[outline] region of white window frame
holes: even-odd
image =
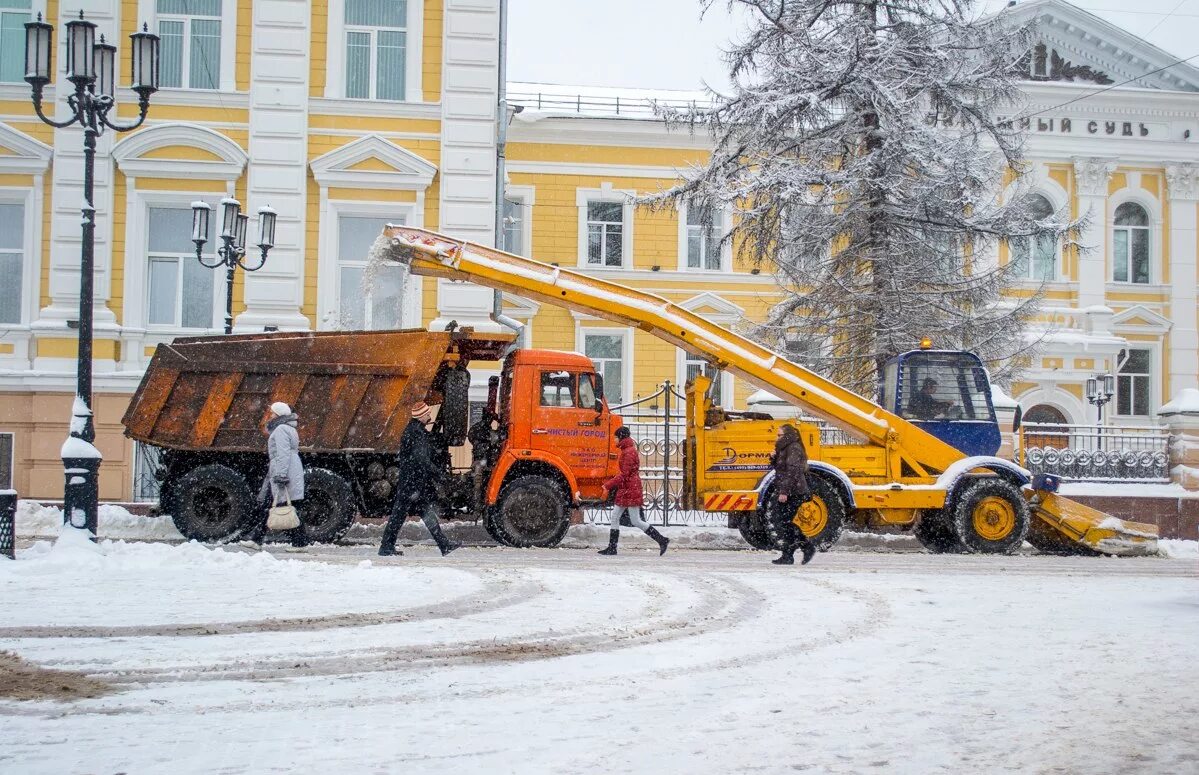
[[[202,199],[213,205],[212,214],[218,213],[220,209],[216,205],[224,195],[216,193],[143,192],[142,200],[144,208],[140,221],[140,273],[143,279],[141,297],[141,317],[135,322],[151,334],[190,335],[214,334],[223,331],[226,294],[225,281],[226,271],[224,267],[204,270],[211,273],[213,285],[213,302],[211,324],[208,328],[186,327],[181,324],[153,324],[149,322],[150,263],[151,253],[149,245],[150,209],[155,208],[189,209],[192,202]],[[205,245],[205,252],[212,255],[205,260],[212,261],[219,243],[219,216],[210,219],[209,240]],[[188,260],[197,261],[193,251],[189,256],[181,256],[176,299],[176,316],[181,319],[183,282],[182,263]],[[127,240],[132,237],[127,231]]]
[[[348,27],[345,23],[345,0],[328,0],[328,13],[326,83],[324,96],[328,98],[347,99],[345,92],[347,32],[367,30],[374,28]],[[405,66],[405,102],[424,102],[423,85],[423,62],[424,42],[423,27],[425,0],[408,0],[407,11]],[[371,66],[371,93],[375,90],[375,61],[372,55]]]
[[[340,317],[340,302],[341,262],[339,256],[339,226],[341,217],[387,218],[396,221],[403,219],[407,225],[423,226],[423,194],[418,195],[418,202],[378,202],[328,199],[328,188],[321,186],[320,234],[318,264],[318,289],[332,289],[317,294],[317,310],[318,330],[335,330]],[[423,286],[419,278],[410,275],[405,288],[405,297],[401,304],[401,328],[420,327],[422,320],[421,294]]]
[[[716,269],[710,269],[703,267],[690,267],[688,263],[689,255],[689,226],[688,222],[689,208],[689,203],[681,202],[678,206],[678,270],[682,272],[699,272],[711,274],[727,273],[732,271],[732,263],[731,246],[727,241],[720,245],[720,266]],[[726,233],[730,217],[728,208],[720,207],[718,211],[718,219],[713,225],[713,239],[722,239]]]
[[[1043,278],[1037,277],[1034,273],[1033,243],[1037,238],[1029,236],[1018,237],[1030,244],[1029,260],[1024,273],[1017,277],[1017,280],[1030,283],[1055,282],[1063,279],[1063,260],[1061,239],[1056,240],[1053,249],[1053,271],[1050,277]],[[1044,199],[1049,204],[1052,211],[1056,212],[1060,210],[1059,203],[1055,197],[1048,192],[1038,189],[1028,192],[1027,197],[1038,196]],[[1008,242],[1008,265],[1016,261],[1014,243]]]
[[[38,13],[42,13],[44,19],[46,15],[46,5],[45,0],[31,0],[31,5],[25,22],[33,21]],[[0,85],[16,85],[24,88],[25,83],[22,79],[15,81],[0,81]],[[5,8],[0,10],[5,13],[19,13],[24,9]],[[22,73],[24,70],[24,50],[22,47],[19,59],[22,63]]]
[[[687,379],[687,365],[688,361],[694,362],[705,359],[692,357],[685,351],[680,348],[676,348],[676,358],[675,371],[676,377],[675,386],[679,392],[683,392]],[[731,409],[734,404],[733,396],[734,384],[733,376],[727,370],[719,371],[720,388],[720,400],[716,405],[725,409]]]
[[[1159,392],[1160,388],[1159,377],[1162,373],[1161,362],[1161,350],[1160,343],[1129,340],[1124,350],[1149,350],[1148,393],[1148,414],[1119,414],[1120,370],[1121,366],[1118,353],[1115,357],[1115,368],[1112,372],[1116,379],[1116,394],[1109,405],[1110,409],[1110,417],[1117,422],[1138,422],[1155,416],[1160,405]]]
[[[9,187],[0,187],[0,204],[23,206],[22,268],[20,297],[21,311],[17,323],[0,323],[0,331],[28,328],[38,311],[41,268],[41,230],[43,198],[43,175],[35,175],[33,189]]]
[[[216,91],[236,91],[236,67],[238,30],[237,21],[238,0],[222,0],[221,15],[220,70]],[[158,14],[156,0],[138,0],[138,18],[146,20],[151,30],[157,34],[159,19],[172,20],[215,17],[195,17],[171,14]],[[166,92],[177,93],[192,90],[187,85],[187,77],[190,64],[188,56],[190,49],[190,26],[185,37],[183,86],[179,88],[174,87],[164,88]],[[197,89],[195,91],[209,93],[215,90]]]
[[[604,181],[598,189],[580,188],[576,189],[576,203],[578,211],[578,246],[577,261],[580,268],[601,271],[617,271],[631,268],[633,264],[633,223],[635,191],[615,189],[610,182]],[[610,266],[588,263],[588,202],[603,202],[620,203],[622,207],[622,262],[620,266]]]
[[[1133,288],[1146,289],[1161,283],[1162,271],[1162,240],[1163,225],[1162,208],[1157,200],[1142,189],[1125,188],[1112,195],[1107,202],[1108,209],[1106,226],[1109,231],[1107,236],[1111,254],[1110,259],[1107,263],[1106,278],[1108,283],[1124,288]],[[1149,278],[1147,283],[1135,283],[1131,281],[1115,281],[1115,213],[1117,208],[1130,201],[1142,208],[1148,216],[1149,262]]]
[[[527,185],[507,185],[505,189],[505,198],[520,203],[522,209],[520,236],[523,246],[523,253],[518,254],[528,257],[532,255],[532,227],[535,198],[535,187]]]
[[[635,400],[633,386],[633,337],[631,329],[624,327],[587,326],[579,323],[576,329],[576,350],[586,358],[585,340],[588,335],[621,337],[621,372],[622,388],[624,392],[618,405],[623,405]]]

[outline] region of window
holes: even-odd
[[[345,0],[345,96],[349,98],[391,100],[405,100],[406,93],[407,0]]]
[[[684,385],[690,382],[696,375],[703,373],[712,380],[708,395],[713,405],[718,407],[723,406],[722,395],[722,380],[720,372],[706,360],[688,353],[684,353]]]
[[[392,329],[400,327],[404,277],[404,268],[396,264],[383,264],[368,268],[368,256],[372,245],[388,223],[396,223],[396,218],[358,217],[341,216],[338,220],[338,259],[340,327],[344,329]]]
[[[25,43],[25,23],[31,21],[31,0],[0,0],[0,82],[22,83],[25,73],[24,51]]]
[[[1051,280],[1056,278],[1056,241],[1050,234],[1038,237],[1029,236],[1013,238],[1009,243],[1012,263],[1015,267],[1015,271],[1019,276],[1035,280]],[[1027,205],[1029,217],[1037,221],[1042,221],[1053,216],[1054,212],[1052,205],[1044,196],[1033,194]]]
[[[623,247],[624,228],[623,219],[623,204],[619,202],[601,201],[588,201],[586,205],[587,251],[587,265],[592,266],[620,267],[624,264]]]
[[[688,269],[720,270],[722,266],[721,244],[717,229],[719,220],[711,214],[711,208],[693,204],[686,207],[686,243],[687,258],[686,265]]]
[[[0,204],[0,275],[4,280],[0,285],[0,324],[19,324],[22,320],[22,307],[24,251],[24,224],[25,210],[22,204]]]
[[[624,402],[623,369],[623,350],[624,336],[620,334],[600,334],[586,333],[583,339],[584,354],[593,361],[597,372],[603,379],[604,397],[610,406],[616,406]]]
[[[1134,202],[1126,202],[1116,208],[1114,219],[1113,260],[1113,281],[1118,282],[1126,282],[1146,284],[1150,282],[1149,261],[1149,218],[1144,208]]]
[[[575,408],[576,401],[574,375],[565,371],[541,372],[540,406],[549,407]]]
[[[13,485],[14,453],[14,434],[10,433],[0,433],[0,490],[12,489]]]
[[[157,20],[160,39],[160,85],[167,88],[216,89],[220,88],[222,0],[157,0]]]
[[[150,207],[148,214],[148,290],[147,321],[148,325],[207,329],[213,326],[214,284],[219,271],[205,267],[195,258],[195,244],[191,241],[192,212],[189,208]],[[214,251],[217,240],[210,240],[205,247]],[[215,261],[215,251],[205,255],[206,260]]]
[[[1152,352],[1148,349],[1131,349],[1122,354],[1123,360],[1118,369],[1117,378],[1116,414],[1120,416],[1149,416],[1150,410]]]
[[[525,203],[518,199],[506,197],[504,202],[503,219],[503,250],[509,253],[520,255],[525,255],[524,235]]]
[[[160,494],[160,484],[157,474],[162,462],[162,448],[134,441],[133,501],[138,502],[154,502],[159,500]]]
[[[595,375],[588,373],[584,373],[579,376],[578,393],[578,404],[580,408],[594,409],[597,399],[594,382]]]

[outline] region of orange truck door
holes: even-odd
[[[609,436],[606,407],[597,413],[594,374],[547,368],[539,373],[538,401],[532,412],[531,447],[555,455],[566,462],[575,473],[583,499],[598,499],[608,466]]]

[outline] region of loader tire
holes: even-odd
[[[913,534],[925,549],[932,553],[959,553],[965,550],[956,535],[954,528],[945,510],[941,509],[929,509],[921,511],[913,530]]]
[[[561,541],[569,526],[569,505],[563,489],[552,479],[538,475],[524,475],[506,484],[501,491],[493,516],[496,534],[507,538],[511,546],[523,548],[534,547],[555,547]]]
[[[1101,556],[1102,553],[1072,541],[1056,531],[1042,519],[1034,518],[1025,539],[1040,553],[1061,556]]]
[[[199,466],[182,475],[171,484],[168,508],[175,526],[184,537],[190,540],[212,542],[227,541],[236,537],[250,518],[254,508],[254,496],[249,485],[241,473],[225,465],[213,463]]]
[[[742,537],[754,550],[770,550],[775,548],[763,520],[761,515],[757,511],[742,515],[738,530]]]
[[[843,532],[848,509],[836,487],[822,477],[811,477],[809,483],[812,493],[812,500],[802,506],[799,517],[803,532],[819,551],[826,551],[835,544]],[[780,513],[779,505],[773,496],[773,489],[764,494],[766,505],[763,523],[769,538],[771,548],[782,549],[782,526],[792,515]]]
[[[353,490],[349,482],[339,474],[324,468],[308,468],[304,474],[304,500],[297,502],[297,511],[308,540],[315,543],[331,543],[342,537],[354,523],[358,510]]]
[[[952,522],[956,538],[967,553],[994,554],[1011,554],[1020,549],[1030,526],[1031,516],[1028,505],[1017,486],[999,478],[983,478],[970,481],[955,495],[952,510]]]

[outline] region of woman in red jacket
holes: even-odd
[[[640,462],[635,442],[631,438],[631,433],[627,427],[622,426],[615,431],[619,453],[618,465],[619,473],[604,484],[605,492],[614,491],[616,504],[612,507],[608,548],[597,552],[601,555],[616,555],[619,536],[620,518],[622,511],[628,513],[631,524],[640,529],[659,544],[660,555],[665,553],[669,540],[648,524],[641,516],[641,509],[644,499],[644,495],[639,473]]]

